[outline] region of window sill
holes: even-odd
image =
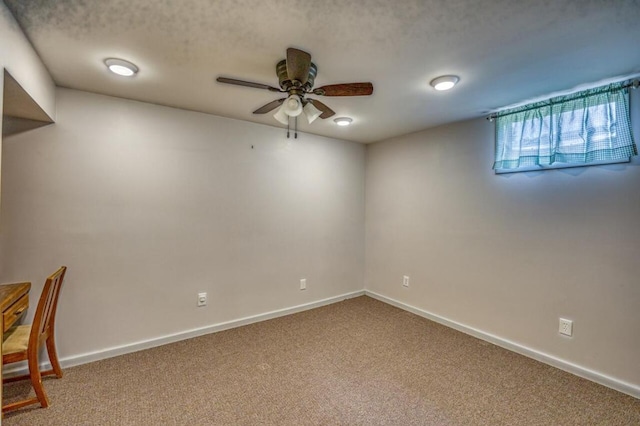
[[[562,163],[558,162],[548,166],[530,166],[522,167],[514,169],[495,169],[495,174],[502,174],[524,172],[533,171],[537,171],[568,168],[583,167],[612,164],[629,163],[631,159],[623,159],[625,160],[609,161],[601,161],[584,164]]]

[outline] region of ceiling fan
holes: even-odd
[[[371,82],[339,84],[328,85],[313,89],[314,82],[318,71],[317,67],[311,60],[311,55],[304,51],[293,48],[287,48],[287,58],[282,60],[276,65],[276,73],[278,77],[280,88],[258,83],[224,77],[218,77],[217,82],[255,88],[268,90],[273,92],[286,93],[287,97],[275,100],[253,111],[254,114],[264,114],[279,108],[273,117],[283,124],[289,125],[289,119],[295,116],[297,128],[297,117],[304,113],[310,125],[318,117],[325,119],[335,115],[334,111],[319,100],[305,97],[310,94],[318,96],[367,96],[373,94],[373,86]]]

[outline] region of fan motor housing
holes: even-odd
[[[279,84],[282,90],[288,91],[293,88],[293,83],[288,77],[286,58],[277,63],[276,72],[279,80]],[[308,78],[306,83],[302,86],[305,90],[309,90],[313,87],[316,75],[317,75],[317,67],[314,63],[310,63],[309,72]]]

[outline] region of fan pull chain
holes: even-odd
[[[290,136],[290,117],[288,117],[287,120],[287,138],[291,137]]]
[[[298,126],[298,116],[296,116],[295,119],[295,132],[294,137],[296,140],[298,136],[297,132]]]

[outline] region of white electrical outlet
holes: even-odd
[[[568,336],[572,336],[573,321],[571,320],[560,318],[559,321],[559,333]]]
[[[206,306],[207,304],[207,293],[205,292],[201,292],[203,293],[198,293],[197,302],[197,306],[199,307]]]
[[[304,279],[300,279],[300,290],[306,290],[306,283],[307,285],[306,281],[308,280]]]
[[[403,280],[402,285],[405,287],[409,287],[409,276],[405,276],[407,275],[403,276]]]

